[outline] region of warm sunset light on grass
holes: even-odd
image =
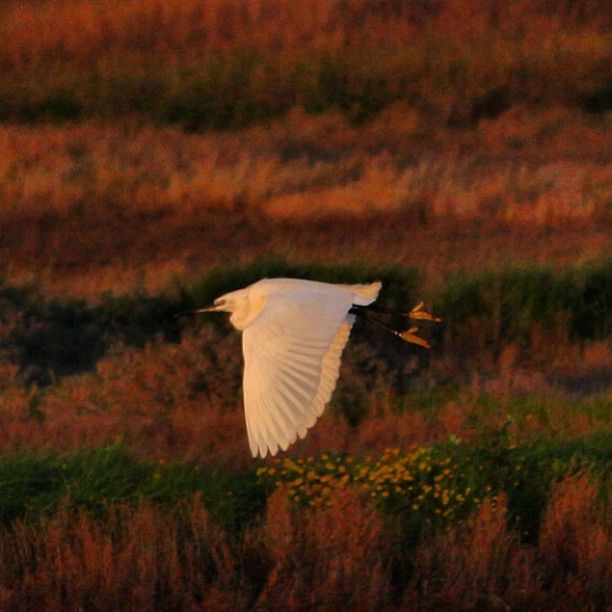
[[[214,610],[410,611],[605,610],[612,608],[610,481],[612,470],[612,203],[610,11],[604,0],[120,0],[7,0],[0,3],[0,610]],[[385,324],[421,345],[403,342],[382,325],[355,320],[323,412],[301,440],[292,435],[253,450],[277,450],[276,457],[254,458],[245,421],[242,339],[223,316],[186,315],[261,279],[288,278],[347,285],[383,282],[376,300]],[[303,344],[316,340],[318,301],[306,308]],[[266,334],[257,339],[263,361],[273,348]],[[425,308],[442,321],[423,322]],[[340,325],[354,302],[333,319]],[[293,309],[286,328],[299,325]]]

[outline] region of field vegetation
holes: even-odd
[[[0,610],[602,610],[612,607],[610,507],[612,372],[612,162],[610,142],[610,14],[600,0],[422,1],[384,0],[163,0],[6,0],[0,3]],[[323,416],[307,437],[276,458],[251,459],[241,403],[241,340],[223,317],[175,316],[264,276],[293,276],[335,282],[384,281],[381,304],[406,310],[422,300],[444,323],[421,330],[434,347],[429,352],[357,323],[345,352],[337,389]]]
[[[337,108],[354,121],[364,121],[391,103],[400,100],[426,112],[431,121],[469,124],[498,114],[519,103],[548,106],[559,104],[597,112],[609,105],[610,82],[605,80],[609,49],[606,5],[596,0],[562,1],[517,0],[510,2],[483,0],[467,4],[458,0],[432,2],[303,0],[288,3],[281,0],[217,0],[205,3],[176,0],[125,0],[120,3],[90,0],[47,1],[32,3],[13,0],[3,3],[1,66],[2,116],[25,121],[76,119],[134,114],[160,122],[176,122],[191,129],[239,127],[281,115],[296,105],[314,113]]]
[[[0,422],[3,433],[0,461],[0,519],[3,523],[0,568],[6,606],[119,608],[126,597],[130,606],[270,608],[305,605],[313,609],[332,609],[340,600],[354,609],[377,604],[399,609],[450,607],[523,608],[531,601],[543,606],[588,600],[596,610],[608,604],[610,542],[605,520],[609,512],[610,430],[609,360],[611,267],[608,261],[561,272],[543,268],[500,271],[453,279],[426,297],[445,320],[444,330],[429,330],[435,349],[427,355],[374,330],[356,326],[332,403],[317,426],[282,458],[253,461],[248,452],[240,396],[241,361],[239,340],[226,322],[174,318],[174,314],[268,273],[344,281],[381,277],[386,282],[382,300],[393,306],[410,303],[425,292],[419,271],[399,267],[300,265],[265,258],[247,267],[220,267],[192,283],[175,286],[159,294],[104,295],[96,302],[49,298],[36,287],[5,284],[0,293],[3,353]],[[457,579],[457,567],[471,568]]]

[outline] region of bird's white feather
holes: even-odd
[[[273,456],[280,448],[284,450],[298,437],[304,437],[308,428],[312,427],[330,399],[338,378],[341,355],[355,318],[347,313],[354,303],[366,305],[376,299],[381,283],[369,285],[339,285],[302,281],[299,286],[290,279],[273,279],[285,281],[277,291],[265,285],[266,279],[250,287],[265,295],[265,304],[257,316],[243,329],[243,349],[245,362],[243,386],[246,422],[250,448],[253,456],[265,456],[269,451]]]

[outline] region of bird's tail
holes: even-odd
[[[378,281],[368,284],[364,284],[346,285],[354,294],[355,298],[353,303],[357,305],[365,306],[370,304],[377,299],[379,293],[382,287],[382,282]]]

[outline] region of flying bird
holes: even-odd
[[[194,313],[215,312],[229,312],[232,325],[241,332],[244,360],[243,391],[247,433],[252,456],[275,455],[279,449],[286,450],[298,437],[303,438],[321,415],[333,392],[339,375],[340,359],[356,316],[383,327],[403,340],[429,348],[427,341],[417,336],[415,326],[403,332],[370,314],[374,312],[395,315],[401,314],[374,305],[382,286],[381,282],[366,284],[335,284],[291,278],[264,278],[247,287],[218,297],[212,306],[199,309]],[[415,320],[441,321],[424,311],[422,303],[401,316]]]

